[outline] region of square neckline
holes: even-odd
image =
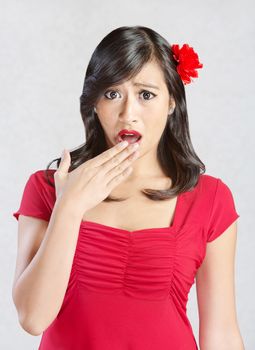
[[[89,226],[96,227],[96,226],[100,227],[104,229],[110,230],[118,232],[124,232],[130,234],[143,231],[153,231],[151,230],[158,231],[167,231],[171,230],[175,228],[177,224],[177,220],[179,213],[180,209],[180,205],[182,198],[182,196],[187,192],[182,192],[177,195],[177,197],[174,212],[172,220],[172,223],[169,224],[169,226],[163,227],[157,227],[145,228],[134,230],[129,230],[112,226],[104,224],[89,220],[81,220],[81,226],[85,226],[83,227]]]

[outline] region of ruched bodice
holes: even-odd
[[[76,269],[77,277],[82,288],[97,292],[103,292],[107,294],[120,294],[145,300],[163,300],[171,296],[177,308],[186,309],[187,295],[194,281],[195,273],[203,258],[200,247],[196,249],[194,239],[200,228],[196,226],[179,228],[175,227],[129,231],[100,224],[85,220],[81,226],[74,262],[74,269]],[[192,254],[188,253],[193,244]]]

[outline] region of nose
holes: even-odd
[[[127,122],[136,120],[136,103],[135,98],[129,95],[125,100],[122,105],[121,108],[119,115],[119,119],[122,121],[127,121]]]

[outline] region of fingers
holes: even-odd
[[[138,148],[139,148],[138,144],[131,144],[121,152],[116,155],[101,166],[102,170],[104,173],[104,174],[121,165],[124,160],[129,156]]]
[[[126,171],[126,169],[130,167],[134,160],[138,158],[139,154],[139,150],[136,150],[125,159],[123,160],[118,164],[117,164],[112,168],[110,168],[108,172],[104,174],[105,177],[107,181],[109,181],[120,174]],[[109,169],[109,166],[108,167]]]
[[[125,179],[132,171],[133,170],[132,165],[133,161],[138,158],[139,154],[139,150],[137,150],[133,153],[119,165],[112,169],[107,173],[105,177],[107,182],[106,186],[111,190]]]
[[[111,159],[119,153],[120,153],[125,149],[126,149],[128,145],[129,145],[127,141],[126,141],[119,143],[111,148],[103,152],[92,159],[91,158],[90,162],[93,166],[97,167],[105,163]]]
[[[61,160],[57,171],[58,171],[59,174],[67,174],[68,172],[69,166],[70,168],[71,158],[68,150],[64,149],[61,156]]]

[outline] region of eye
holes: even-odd
[[[106,91],[104,95],[106,98],[112,100],[110,99],[114,99],[115,98],[110,98],[113,97],[114,94],[116,94],[116,91],[112,90],[107,90],[109,91]],[[107,94],[108,93],[110,92],[110,95],[111,97],[108,97]]]
[[[153,98],[157,96],[155,94],[151,92],[146,90],[142,90],[141,92],[141,94],[142,92],[145,97],[145,93],[148,97],[148,94],[153,96]],[[149,99],[145,98],[145,100],[149,100],[152,98],[147,98]]]

